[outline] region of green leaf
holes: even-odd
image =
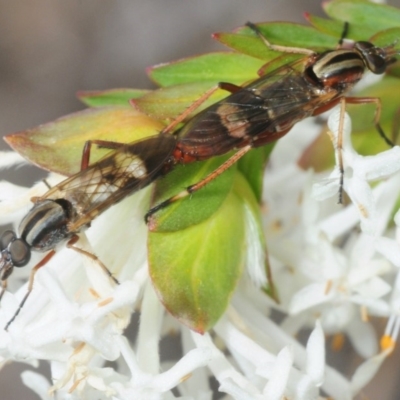
[[[101,91],[79,91],[77,94],[78,99],[86,105],[90,107],[100,107],[118,105],[130,107],[129,100],[139,98],[150,92],[148,90],[136,89],[120,88],[122,89],[113,89]]]
[[[340,38],[343,30],[343,23],[329,19],[323,18],[313,15],[309,13],[305,13],[304,15],[308,22],[316,29],[322,32],[330,35],[334,37]]]
[[[374,104],[360,104],[356,105],[347,105],[346,108],[350,115],[352,120],[352,134],[351,138],[353,146],[357,152],[363,155],[373,155],[388,149],[388,146],[380,136],[374,126],[373,119],[376,108]],[[357,97],[375,97],[381,99],[382,109],[380,123],[385,133],[390,139],[394,140],[392,132],[395,118],[399,118],[398,112],[400,108],[400,98],[397,93],[400,93],[400,80],[386,75],[383,80],[357,93]],[[334,151],[325,129],[318,137],[304,152],[298,163],[301,168],[306,169],[311,167],[318,172],[334,167]]]
[[[394,115],[400,106],[400,79],[387,76],[385,76],[381,81],[364,89],[357,93],[357,97],[375,97],[381,100],[382,107],[380,120],[381,124],[391,124]],[[370,128],[373,123],[373,118],[376,107],[372,104],[370,105],[367,104],[363,105],[354,105],[351,107],[352,111],[352,115],[355,120],[353,124],[353,130],[358,131],[362,131]]]
[[[234,165],[210,183],[200,190],[181,200],[175,202],[154,214],[151,218],[149,224],[150,231],[157,232],[165,232],[178,231],[199,223],[210,217],[222,204],[230,191],[232,187],[236,165]],[[213,158],[207,161],[194,163],[177,167],[170,173],[156,183],[152,201],[152,206],[156,205],[165,200],[179,193],[188,186],[198,182],[221,165],[228,158],[230,154]]]
[[[219,53],[211,53],[174,62],[153,67],[148,72],[151,79],[161,86],[168,86],[194,82],[209,82],[211,86],[223,81],[238,84],[256,79],[257,77],[257,70],[262,66],[263,62],[254,58],[243,54],[217,52]]]
[[[367,154],[374,154],[388,149],[387,145],[379,135],[373,124],[373,118],[376,108],[373,104],[367,104],[363,105],[354,105],[347,107],[353,123],[353,133],[352,138],[353,144],[357,151],[364,155]],[[382,111],[380,121],[382,127],[387,136],[391,138],[395,115],[397,114],[400,107],[400,98],[397,93],[400,93],[400,80],[392,77],[386,76],[382,81],[363,90],[356,95],[359,97],[375,97],[380,98],[382,105]]]
[[[222,32],[213,34],[213,38],[217,40],[228,47],[239,52],[250,56],[256,58],[266,61],[271,60],[279,55],[276,51],[270,50],[262,40],[258,37],[235,33],[226,33]]]
[[[203,333],[212,328],[225,311],[241,273],[244,258],[245,244],[245,219],[243,201],[234,191],[230,191],[224,202],[212,216],[201,223],[193,225],[183,230],[166,233],[158,233],[150,232],[148,240],[150,275],[159,297],[167,309],[173,316],[192,329],[198,332]]]
[[[352,26],[361,26],[365,29],[369,29],[369,36],[386,29],[400,26],[400,9],[386,5],[374,3],[370,1],[360,0],[334,0],[323,3],[323,8],[327,15],[334,19],[345,22],[346,20],[350,25],[350,32],[353,30]]]
[[[393,45],[393,47],[399,51],[400,47],[399,44],[400,32],[400,28],[391,28],[379,32],[371,37],[369,40],[377,46],[384,47]]]
[[[389,75],[395,77],[400,78],[400,64],[398,61],[397,63],[388,69],[387,75]]]
[[[256,24],[259,29],[264,36],[271,44],[276,45],[295,47],[314,50],[329,49],[337,45],[337,39],[328,34],[322,33],[311,27],[299,24],[288,22],[270,22],[268,23],[260,23]],[[236,33],[250,35],[254,37],[256,33],[248,27],[246,26],[238,29]],[[258,39],[262,44],[262,39]]]
[[[162,88],[150,92],[139,99],[132,101],[132,105],[137,109],[147,115],[160,120],[172,120],[178,116],[204,94],[208,90],[214,85],[204,82],[200,83],[190,83]],[[217,90],[214,94],[191,114],[190,117],[217,101],[227,96],[228,92],[221,90]]]
[[[257,201],[261,201],[263,186],[263,180],[264,170],[266,163],[273,148],[276,142],[274,142],[256,149],[252,150],[241,159],[239,160],[238,164],[238,168],[240,172],[244,175],[253,191]]]
[[[127,143],[157,134],[162,129],[164,125],[133,109],[120,106],[96,108],[89,109],[68,115],[46,124],[41,125],[35,128],[5,136],[6,142],[16,151],[22,155],[32,163],[42,168],[65,175],[70,175],[79,172],[83,147],[87,140],[96,139]],[[106,154],[109,150],[94,148],[89,161],[94,162]]]
[[[283,66],[294,63],[295,61],[299,61],[299,63],[296,63],[296,66],[293,65],[292,67],[297,69],[300,73],[304,70],[306,62],[307,62],[307,58],[304,58],[304,55],[289,53],[284,53],[270,62],[265,64],[259,69],[258,74],[261,76],[267,75],[270,73]]]
[[[264,42],[249,27],[243,27],[238,29],[236,33],[220,33],[214,34],[214,38],[233,49],[248,55],[259,58],[268,62],[263,65],[259,71],[259,75],[263,75],[282,65],[304,57],[304,55],[289,53],[282,53],[270,50]],[[285,46],[297,47],[305,49],[318,50],[335,47],[338,40],[329,35],[322,34],[314,29],[300,24],[278,22],[272,23],[257,24],[257,26],[270,43]],[[274,63],[279,61],[279,65]]]
[[[290,46],[308,49],[319,50],[333,47],[337,44],[337,40],[312,28],[300,24],[281,22],[273,22],[269,23],[256,24],[269,42],[274,45]],[[238,29],[233,33],[215,33],[212,37],[225,45],[241,53],[267,61],[271,61],[282,53],[269,49],[262,39],[258,37],[254,31],[246,26]]]
[[[254,246],[261,248],[263,253],[264,261],[265,275],[268,280],[267,286],[263,288],[267,295],[269,296],[279,304],[279,298],[278,291],[274,284],[270,265],[268,255],[262,220],[260,205],[260,200],[255,196],[254,187],[249,186],[249,182],[243,174],[240,165],[238,172],[235,176],[235,183],[233,189],[243,201],[246,212],[246,230],[247,252],[254,251]],[[269,144],[259,149],[253,150],[256,154],[253,158],[266,159],[272,149],[273,144]],[[256,171],[256,166],[252,165],[255,173],[263,175],[264,165],[260,165],[261,169]],[[256,261],[256,257],[247,257],[248,262],[253,263]],[[250,264],[248,268],[253,268]],[[248,153],[249,159],[251,153]],[[262,189],[262,184],[260,188]]]

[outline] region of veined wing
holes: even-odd
[[[182,147],[195,148],[201,154],[209,149],[215,154],[222,154],[239,145],[245,139],[252,138],[262,134],[266,135],[275,133],[289,128],[299,121],[311,115],[314,109],[321,104],[321,96],[315,92],[302,73],[308,58],[303,58],[280,67],[234,93],[218,103],[214,104],[197,115],[182,128],[178,134]]]
[[[66,199],[72,204],[77,213],[71,220],[69,228],[71,232],[79,231],[81,227],[87,224],[98,215],[114,204],[155,180],[168,159],[171,155],[176,145],[176,138],[171,135],[160,134],[143,140],[124,145],[82,171],[61,182],[39,199]]]

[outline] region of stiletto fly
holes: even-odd
[[[356,42],[349,46],[342,46],[342,38],[337,49],[318,53],[305,49],[271,45],[254,24],[247,24],[271,49],[305,55],[296,61],[279,67],[244,87],[223,83],[209,90],[179,116],[157,136],[128,144],[94,140],[86,143],[83,153],[81,171],[55,186],[42,196],[32,199],[34,205],[19,225],[18,234],[8,230],[0,237],[0,278],[2,282],[1,298],[7,285],[7,280],[14,268],[27,265],[32,251],[49,252],[32,270],[27,292],[14,316],[6,325],[6,329],[17,316],[32,290],[35,273],[54,255],[56,245],[65,241],[69,247],[97,261],[104,270],[112,277],[109,271],[93,254],[74,246],[79,237],[79,233],[89,226],[91,221],[111,206],[172,170],[177,165],[204,160],[233,151],[237,151],[218,168],[203,179],[149,210],[146,216],[146,222],[158,210],[198,190],[222,173],[250,150],[281,138],[298,122],[307,117],[317,115],[333,107],[340,102],[344,111],[345,103],[374,103],[376,107],[374,123],[378,131],[388,144],[393,145],[385,136],[379,124],[381,106],[379,98],[346,97],[346,95],[368,70],[375,74],[383,74],[399,53],[391,46],[380,48],[368,42]],[[176,131],[177,125],[183,121],[219,88],[232,92],[229,96],[199,113]],[[98,162],[89,164],[91,144],[115,150]]]

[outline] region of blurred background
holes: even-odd
[[[324,16],[318,0],[206,0],[196,1],[174,0],[20,0],[16,1],[0,0],[0,135],[20,131],[84,108],[75,97],[77,90],[98,90],[121,87],[150,88],[155,87],[146,76],[145,68],[152,65],[210,51],[223,50],[223,46],[213,41],[210,36],[213,32],[232,30],[248,21],[256,22],[278,20],[304,22],[303,12],[307,11]],[[15,363],[7,366],[0,372],[0,398],[6,400],[38,400],[37,396],[24,387],[19,377],[21,366]],[[393,356],[372,386],[364,391],[368,399],[398,399],[397,381],[398,361]],[[1,178],[27,185],[44,175],[34,167],[25,167],[17,170],[3,171]],[[7,145],[0,141],[0,150],[7,150]],[[400,0],[391,0],[390,4],[400,6]],[[348,365],[349,370],[353,371],[354,366]]]

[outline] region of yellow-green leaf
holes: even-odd
[[[88,106],[91,107],[102,107],[106,106],[119,105],[123,106],[130,107],[129,103],[131,99],[139,98],[148,93],[150,91],[141,89],[135,89],[122,88],[118,89],[113,89],[101,91],[79,91],[77,94],[78,99]]]
[[[32,129],[8,135],[4,138],[8,144],[32,163],[42,168],[66,175],[71,175],[79,171],[81,162],[83,146],[87,140],[97,139],[127,143],[149,136],[157,134],[163,127],[161,123],[132,108],[128,108],[121,106],[97,108],[88,109],[68,115],[49,123],[44,124]],[[94,148],[90,159],[93,162],[106,154],[109,150]]]

